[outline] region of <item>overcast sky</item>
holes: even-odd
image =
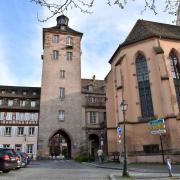
[[[45,17],[49,13],[41,7],[37,6],[29,0],[1,0],[0,11],[0,85],[34,86],[41,86],[41,80],[42,62],[41,58],[42,50],[42,28],[56,25],[56,17],[45,23],[37,22],[37,11],[40,17]],[[105,0],[98,0],[92,10],[94,13],[90,15],[81,13],[76,9],[69,11],[65,14],[69,17],[69,26],[74,29],[83,33],[84,33],[82,41],[82,67],[81,78],[91,78],[95,74],[97,79],[104,79],[110,69],[108,62],[114,52],[120,43],[122,43],[138,19],[141,19],[166,23],[171,23],[175,18],[162,11],[163,4],[157,4],[159,14],[155,16],[152,12],[147,11],[141,14],[144,4],[144,0],[136,0],[136,3],[130,1],[130,2],[123,11],[116,6],[109,7],[105,4]]]

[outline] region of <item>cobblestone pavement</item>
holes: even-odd
[[[6,174],[0,172],[0,180],[108,180],[109,178],[109,174],[113,172],[117,172],[117,170],[99,169],[101,168],[92,167],[72,161],[61,161],[63,160],[58,161],[54,160],[55,161],[52,160],[48,161],[37,161],[31,162],[31,164],[26,168],[22,168],[19,170],[13,170]]]

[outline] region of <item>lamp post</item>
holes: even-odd
[[[127,155],[126,140],[126,131],[125,116],[125,111],[126,111],[128,106],[127,102],[123,99],[120,105],[120,107],[123,113],[123,118],[124,132],[124,158],[123,171],[122,176],[124,176],[128,177],[129,175],[129,173],[127,167]]]

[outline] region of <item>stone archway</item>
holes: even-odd
[[[71,141],[70,137],[66,131],[62,129],[60,129],[56,131],[49,139],[49,155],[52,156],[62,156],[66,159],[70,159],[71,157]]]
[[[90,156],[94,157],[95,158],[97,154],[97,150],[98,150],[100,146],[99,142],[99,138],[98,135],[94,134],[90,134],[89,137],[89,150]]]

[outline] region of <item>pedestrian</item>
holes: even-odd
[[[97,153],[98,155],[99,163],[102,163],[103,161],[103,150],[102,149],[98,149]]]
[[[169,177],[172,177],[172,165],[171,164],[172,162],[170,158],[166,158],[168,159],[165,161],[167,161],[167,165],[168,169]]]

